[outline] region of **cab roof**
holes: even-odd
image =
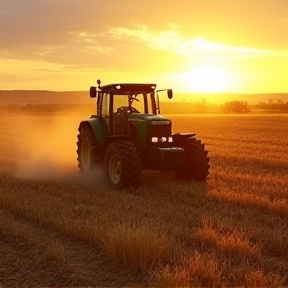
[[[120,95],[125,95],[133,93],[148,93],[153,92],[156,88],[157,85],[152,83],[119,83],[117,84],[111,84],[103,86],[100,87],[101,91],[105,93],[112,93]]]

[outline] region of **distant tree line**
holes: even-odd
[[[268,112],[277,112],[288,113],[288,102],[286,103],[268,103],[260,102],[259,104],[253,105],[254,110],[255,109],[259,109],[264,110]]]
[[[221,109],[223,113],[249,113],[251,111],[249,107],[248,108],[248,103],[243,101],[233,101],[229,102],[225,102]]]

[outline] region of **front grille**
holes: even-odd
[[[171,124],[169,125],[155,125],[149,124],[147,128],[147,131],[148,139],[152,139],[152,137],[167,137],[171,136]]]

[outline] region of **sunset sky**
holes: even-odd
[[[0,0],[0,90],[24,89],[65,91],[74,90],[88,90],[99,77],[104,85],[114,82],[156,82],[159,88],[172,88],[176,92],[221,92],[254,93],[288,92],[288,0],[180,0],[174,1],[150,0]]]

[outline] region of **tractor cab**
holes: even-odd
[[[168,98],[172,100],[173,94],[172,89],[168,89],[156,90],[156,84],[137,84],[133,83],[131,84],[127,83],[121,84],[112,84],[100,87],[101,81],[97,79],[98,87],[92,86],[90,88],[90,98],[97,98],[97,115],[100,116],[101,114],[101,106],[106,103],[107,104],[111,104],[115,109],[122,108],[128,113],[138,113],[153,114],[155,115],[160,113],[159,101],[158,92],[167,91]],[[135,109],[136,107],[141,109]],[[102,100],[104,97],[104,101]]]
[[[97,114],[91,117],[96,117],[102,120],[103,123],[106,128],[105,130],[108,135],[124,135],[131,134],[133,129],[133,124],[137,126],[140,121],[149,121],[149,119],[157,119],[161,117],[158,92],[166,90],[169,98],[171,99],[173,95],[172,89],[156,90],[156,84],[133,84],[126,83],[120,84],[112,84],[100,87],[101,81],[97,80],[98,87],[91,86],[90,91],[90,98],[96,98],[97,108],[96,107]]]

